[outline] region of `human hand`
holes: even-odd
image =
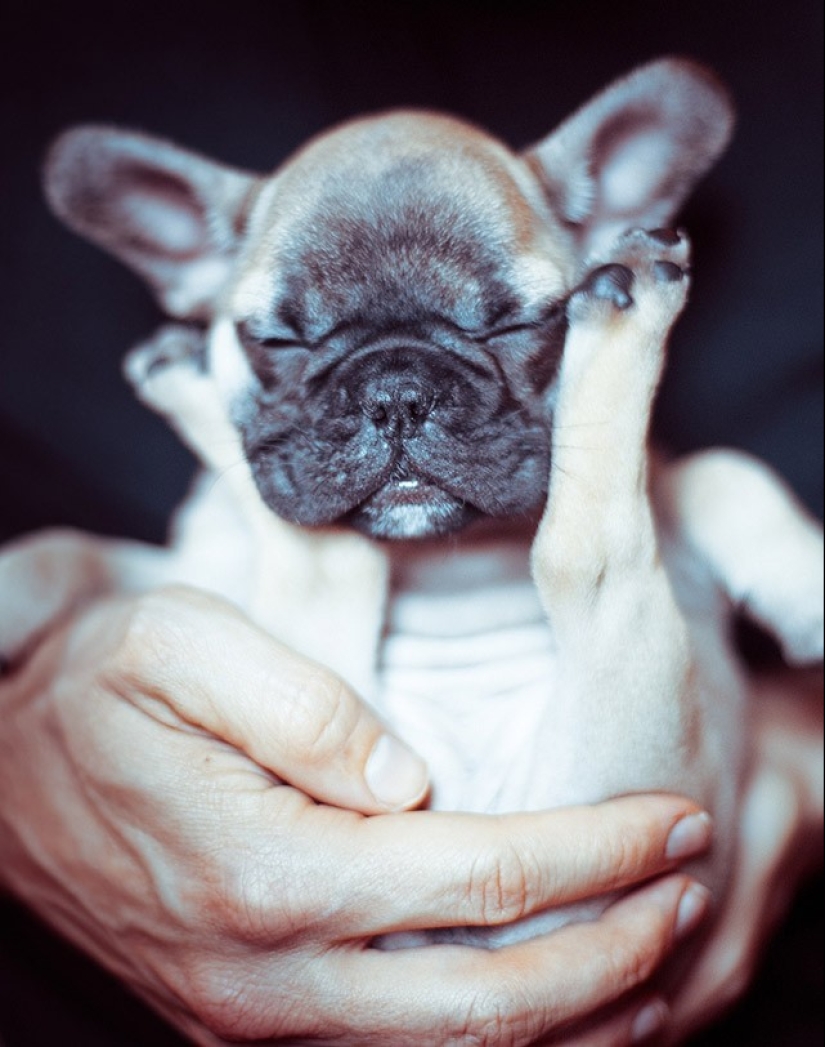
[[[680,1043],[701,1027],[712,1024],[745,993],[758,966],[765,944],[786,914],[802,881],[822,864],[823,788],[823,704],[821,671],[790,671],[754,680],[751,694],[754,746],[752,770],[743,806],[738,853],[731,893],[697,966],[674,1002],[668,1043]]]
[[[406,765],[378,721],[336,678],[277,644],[222,601],[182,589],[97,603],[48,636],[21,669],[0,684],[0,876],[7,888],[121,979],[196,1043],[213,1045],[230,1040],[356,1044],[532,1043],[642,986],[680,935],[692,929],[706,909],[706,895],[673,867],[707,842],[707,828],[690,801],[666,796],[628,798],[591,808],[504,817],[378,812],[417,804],[426,790],[424,770],[414,758]],[[495,952],[448,946],[385,952],[366,947],[373,935],[432,926],[504,923],[536,909],[640,882],[662,873],[672,873],[615,904],[600,920]],[[662,1003],[642,995],[612,1011],[611,1019],[574,1044],[603,1047],[628,1043],[640,1008],[643,1026],[664,1018]]]

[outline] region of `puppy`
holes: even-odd
[[[728,94],[708,71],[686,60],[664,59],[642,67],[605,90],[534,147],[518,155],[473,126],[428,112],[396,112],[350,122],[310,142],[270,177],[228,169],[165,142],[104,126],[71,130],[54,145],[45,174],[51,207],[74,229],[114,253],[147,280],[174,322],[129,356],[126,371],[141,398],[168,418],[207,468],[180,515],[168,550],[143,550],[66,533],[34,537],[6,553],[0,572],[0,648],[12,665],[45,625],[92,592],[185,581],[228,596],[276,637],[339,671],[430,764],[434,808],[501,812],[589,802],[637,790],[672,790],[690,795],[714,814],[719,834],[714,852],[697,870],[720,897],[729,865],[747,737],[743,680],[729,640],[731,612],[740,607],[777,636],[792,663],[821,659],[823,648],[822,534],[765,467],[739,454],[715,450],[668,466],[647,452],[649,418],[671,328],[686,301],[690,266],[687,236],[665,230],[693,186],[724,150],[734,123]],[[432,938],[497,945],[590,913],[582,907],[493,931],[432,931]]]

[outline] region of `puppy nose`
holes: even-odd
[[[388,436],[409,436],[426,421],[434,406],[434,396],[424,383],[408,377],[399,376],[368,384],[362,393],[361,410],[379,431]]]

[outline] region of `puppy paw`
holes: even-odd
[[[790,640],[786,640],[783,645],[783,652],[790,665],[801,667],[811,666],[822,663],[825,652],[825,631],[823,631],[822,623],[818,623],[809,629],[808,634],[802,634]]]
[[[192,325],[178,324],[164,324],[151,337],[134,348],[126,357],[124,367],[128,377],[136,385],[141,385],[159,375],[168,368],[181,365],[188,366],[200,371],[205,370],[206,352],[206,340],[204,331],[200,328]]]
[[[567,312],[570,323],[610,324],[631,320],[652,329],[667,329],[681,310],[686,300],[689,282],[690,243],[682,231],[658,230],[634,230],[619,238],[598,265],[590,271],[568,300]]]
[[[178,387],[181,382],[188,383],[194,375],[204,374],[206,367],[206,335],[202,329],[193,325],[177,324],[166,324],[147,340],[130,351],[124,361],[124,374],[142,401],[156,409],[166,411],[173,407],[179,398]]]
[[[822,614],[821,585],[819,585],[819,605],[810,605],[806,608],[803,602],[797,606],[783,623],[780,639],[784,655],[789,664],[800,667],[815,665],[821,663],[825,657],[825,621]]]

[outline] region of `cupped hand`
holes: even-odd
[[[426,795],[426,772],[339,679],[274,642],[226,603],[189,590],[171,590],[95,603],[46,636],[24,665],[0,684],[0,881],[51,925],[101,962],[195,1042],[212,1045],[229,1041],[403,1045],[481,1043],[517,1046],[560,1035],[572,1047],[617,1047],[659,1027],[668,1015],[663,1003],[641,989],[680,936],[691,931],[708,907],[704,891],[675,869],[678,862],[708,845],[708,825],[691,801],[669,796],[632,797],[593,807],[500,817],[409,811]],[[444,945],[386,952],[369,947],[375,935],[429,927],[500,924],[544,908],[653,879],[653,883],[631,892],[597,921],[496,951]],[[563,1029],[619,1000],[583,1038],[564,1037]]]
[[[823,790],[823,702],[821,669],[806,671],[792,670],[752,680],[753,747],[751,772],[743,804],[736,861],[731,889],[704,953],[673,1005],[673,1017],[669,1029],[669,1043],[680,1043],[697,1030],[714,1022],[745,993],[757,969],[767,941],[788,911],[801,884],[822,862]]]

